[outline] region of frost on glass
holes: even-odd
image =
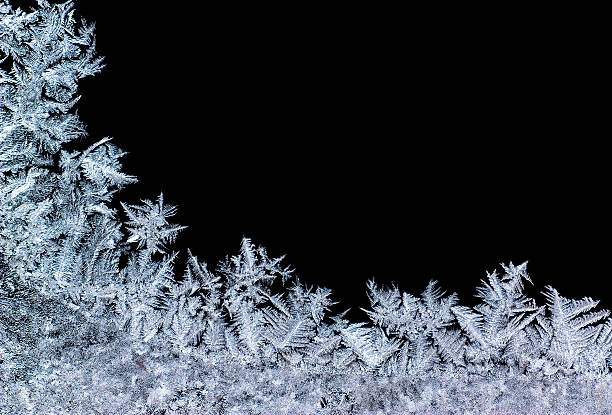
[[[471,308],[460,304],[456,294],[447,294],[432,280],[419,295],[401,291],[396,285],[384,288],[372,280],[365,285],[371,306],[363,311],[368,321],[354,322],[331,310],[337,303],[330,289],[303,285],[281,258],[275,258],[245,237],[236,253],[212,268],[188,251],[185,264],[177,264],[177,253],[169,249],[183,227],[171,222],[177,208],[164,202],[163,196],[136,204],[121,203],[123,216],[110,206],[117,192],[137,179],[123,172],[120,160],[124,153],[107,138],[95,139],[81,150],[66,151],[65,144],[87,135],[75,110],[79,79],[97,74],[104,65],[95,52],[94,25],[76,18],[72,2],[53,5],[44,0],[30,13],[12,7],[6,0],[0,2],[0,414],[64,414],[87,413],[120,414],[168,413],[219,414],[434,413],[438,414],[527,413],[583,414],[612,413],[612,321],[607,310],[597,310],[598,302],[590,298],[568,299],[551,286],[544,289],[546,304],[539,305],[524,293],[524,284],[531,283],[526,264],[502,266],[501,272],[488,273],[475,293],[481,303]]]

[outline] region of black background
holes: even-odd
[[[156,7],[153,3],[78,1],[77,14],[97,23],[97,46],[107,65],[101,74],[83,81],[78,112],[87,124],[91,142],[110,135],[127,154],[123,169],[141,180],[120,193],[118,199],[130,203],[154,198],[163,190],[165,201],[180,208],[174,221],[190,227],[180,235],[174,249],[190,248],[200,259],[214,265],[226,255],[237,253],[242,235],[267,248],[272,257],[284,254],[302,281],[331,288],[344,308],[364,306],[366,279],[397,283],[402,290],[418,294],[432,277],[470,306],[477,282],[502,262],[529,262],[528,270],[536,285],[531,295],[550,283],[568,297],[592,296],[610,308],[608,257],[610,252],[609,151],[609,65],[604,56],[598,24],[572,10],[398,10],[377,8],[293,6],[196,6],[186,3]]]

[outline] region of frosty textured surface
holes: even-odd
[[[110,204],[116,192],[137,179],[121,172],[121,151],[106,137],[80,151],[67,152],[62,146],[87,134],[74,110],[79,80],[102,70],[102,59],[95,54],[94,24],[75,21],[73,3],[53,4],[39,0],[37,10],[27,13],[0,2],[0,414],[65,414],[86,413],[123,414],[166,413],[239,414],[426,413],[447,414],[612,413],[612,321],[607,310],[595,311],[598,302],[590,298],[568,300],[552,287],[545,287],[545,306],[524,295],[524,282],[531,283],[526,263],[504,265],[501,273],[489,273],[476,290],[481,303],[474,307],[461,306],[455,294],[446,295],[432,280],[418,296],[368,281],[369,322],[349,322],[344,313],[332,314],[332,291],[302,284],[280,258],[270,258],[265,249],[243,238],[238,253],[224,260],[213,271],[190,252],[181,272],[175,272],[177,253],[167,251],[183,227],[168,221],[177,211],[159,195],[155,203],[144,199],[140,205],[121,204],[128,219],[124,224]]]

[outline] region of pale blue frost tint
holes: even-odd
[[[289,268],[245,237],[238,252],[212,269],[188,251],[186,263],[177,267],[177,253],[167,251],[183,227],[169,222],[177,208],[164,202],[163,196],[137,204],[122,203],[122,214],[110,207],[117,191],[137,180],[122,172],[119,160],[124,153],[107,138],[94,140],[82,150],[67,152],[65,144],[87,135],[74,109],[79,80],[102,70],[102,59],[95,54],[94,24],[76,20],[72,2],[53,4],[39,0],[37,9],[29,13],[12,8],[7,0],[1,0],[0,13],[0,414],[380,414],[385,413],[488,414],[596,414],[612,413],[612,321],[607,310],[596,311],[597,300],[568,300],[552,287],[546,287],[544,306],[524,294],[524,282],[532,284],[525,265],[503,265],[503,273],[489,273],[475,292],[481,303],[474,307],[461,306],[456,294],[447,295],[432,280],[418,296],[401,291],[397,286],[381,287],[372,279],[366,286],[371,305],[364,311],[370,322],[350,322],[344,313],[331,313],[335,303],[330,289],[302,284]]]

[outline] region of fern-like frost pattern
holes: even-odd
[[[303,414],[366,413],[612,413],[612,321],[608,310],[596,310],[598,302],[590,298],[568,299],[550,285],[543,291],[547,303],[539,305],[525,294],[525,284],[533,285],[525,263],[502,265],[502,273],[488,273],[475,292],[480,303],[472,307],[461,305],[457,294],[447,294],[432,280],[419,295],[401,291],[397,285],[384,288],[371,279],[366,285],[370,306],[363,309],[367,322],[350,322],[346,311],[336,314],[331,289],[303,284],[290,268],[245,237],[237,253],[211,268],[188,250],[182,272],[176,272],[178,253],[169,250],[184,226],[171,223],[177,207],[165,203],[163,195],[137,204],[121,203],[122,213],[110,207],[118,191],[138,180],[122,171],[120,159],[124,154],[107,136],[78,151],[66,151],[66,144],[87,136],[74,108],[79,99],[77,82],[100,71],[104,65],[95,52],[94,25],[83,20],[77,22],[72,1],[55,5],[43,0],[29,14],[1,0],[0,13],[0,413],[110,413]]]

